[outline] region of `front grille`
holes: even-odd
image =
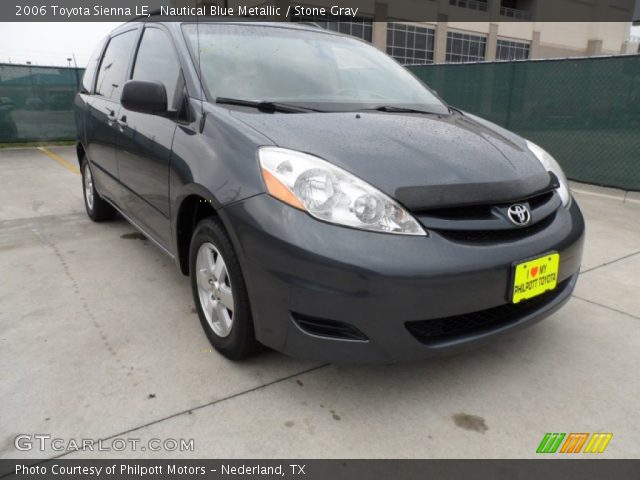
[[[437,209],[429,210],[424,213],[430,217],[451,220],[467,220],[486,219],[492,217],[492,205],[470,205],[470,206],[451,208]]]
[[[536,234],[549,227],[555,218],[555,213],[537,223],[523,228],[514,228],[506,230],[438,230],[437,233],[450,240],[465,243],[481,244],[484,243],[493,243],[501,241],[516,241]]]
[[[487,219],[492,217],[492,211],[494,207],[502,208],[506,208],[511,205],[517,203],[528,203],[531,210],[534,210],[544,205],[551,200],[554,194],[552,190],[527,198],[525,198],[505,204],[479,205],[472,205],[457,207],[427,210],[418,212],[428,217],[451,220],[480,220]]]
[[[366,335],[356,328],[346,323],[337,321],[322,319],[294,313],[291,314],[297,325],[305,332],[313,335],[335,339],[363,341],[369,340]]]
[[[552,224],[561,202],[554,190],[536,194],[508,204],[478,205],[431,210],[424,213],[418,218],[428,230],[434,232],[451,241],[477,245],[488,245],[496,243],[517,241],[536,234],[544,230]],[[525,227],[516,226],[508,219],[508,208],[515,203],[522,203],[530,209],[534,223]]]
[[[534,210],[545,204],[551,200],[554,194],[552,191],[527,199],[526,200],[529,204],[530,210]]]
[[[413,336],[423,344],[434,344],[454,340],[463,336],[485,332],[514,323],[525,316],[535,312],[560,296],[570,283],[568,279],[557,285],[556,289],[534,298],[522,301],[517,304],[510,303],[489,309],[456,316],[429,320],[407,322],[406,327]]]

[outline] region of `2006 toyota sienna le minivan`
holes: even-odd
[[[567,301],[577,281],[583,247],[584,221],[560,167],[544,149],[502,128],[451,107],[394,60],[365,42],[309,26],[281,23],[205,22],[159,22],[125,24],[113,32],[90,61],[77,100],[78,152],[87,214],[95,221],[111,220],[118,212],[173,258],[190,281],[200,321],[212,345],[227,358],[238,359],[251,354],[259,343],[297,357],[352,363],[361,362],[391,363],[452,352],[533,323],[551,314]]]

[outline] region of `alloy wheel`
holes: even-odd
[[[94,207],[94,198],[93,181],[91,171],[87,161],[84,168],[84,193],[87,206],[90,211],[93,211]]]
[[[233,326],[234,310],[234,301],[231,280],[223,257],[218,249],[211,242],[205,242],[199,248],[196,259],[196,278],[200,305],[208,323],[217,336],[224,338],[230,334]]]

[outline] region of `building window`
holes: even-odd
[[[424,64],[433,63],[434,55],[435,31],[434,29],[427,28],[390,22],[387,31],[387,53],[401,63],[406,65],[415,64]]]
[[[500,15],[518,20],[531,20],[531,15],[528,9],[530,8],[529,6],[530,2],[517,0],[501,0]]]
[[[488,0],[449,0],[449,4],[454,6],[476,10],[484,11],[488,11]]]
[[[524,60],[529,58],[530,47],[528,43],[503,40],[497,40],[496,60],[500,61],[511,60]]]
[[[447,35],[446,61],[452,63],[460,63],[481,61],[485,60],[487,38],[485,37],[454,32],[448,32]]]
[[[372,36],[373,20],[362,17],[332,17],[291,15],[291,22],[308,23],[313,23],[324,29],[350,35],[363,40],[370,42],[372,41]],[[331,21],[327,20],[331,17]]]

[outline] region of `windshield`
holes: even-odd
[[[306,30],[252,25],[206,24],[185,24],[183,29],[194,56],[194,63],[198,63],[197,53],[199,47],[202,76],[211,96],[256,101],[321,105],[324,110],[342,110],[380,106],[412,107],[443,114],[448,112],[447,107],[415,77],[389,57],[372,46],[351,38]]]

